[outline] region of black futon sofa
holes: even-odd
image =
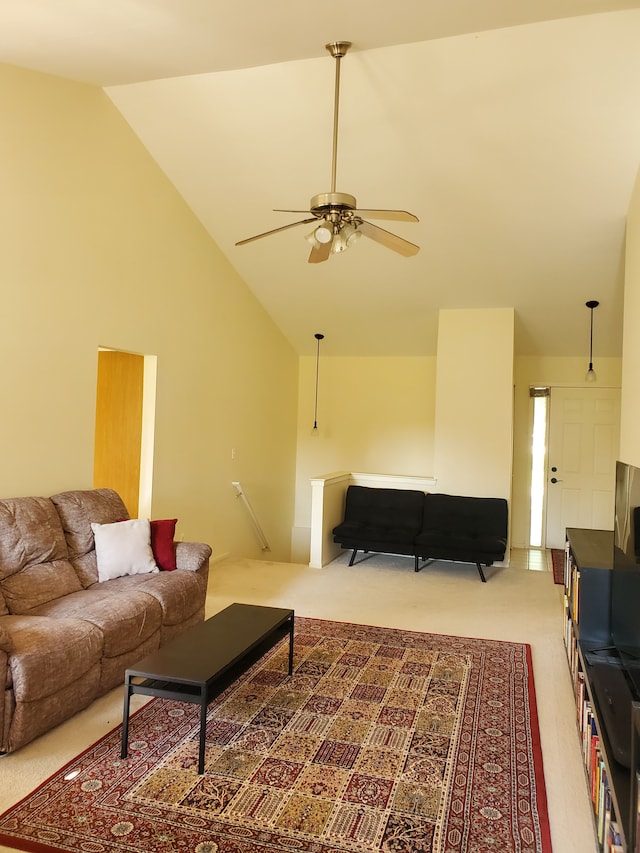
[[[349,565],[353,564],[358,551],[406,555],[415,557],[415,572],[420,570],[419,560],[446,560],[476,564],[482,582],[486,582],[482,567],[504,559],[507,542],[508,508],[506,499],[500,498],[458,496],[410,490],[365,487],[352,485],[347,488],[344,521],[333,529],[334,541],[344,548],[353,550]]]

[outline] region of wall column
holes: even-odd
[[[514,308],[441,310],[439,316],[436,381],[434,474],[438,483],[438,491],[452,494],[511,498],[513,426],[514,344]]]

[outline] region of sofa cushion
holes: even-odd
[[[95,690],[98,682],[99,668],[103,645],[102,633],[93,625],[81,619],[49,619],[23,615],[6,617],[5,627],[11,638],[12,650],[10,655],[8,676],[10,680],[6,687],[13,687],[16,702],[33,702],[57,693],[62,689],[72,684],[96,666]]]
[[[117,579],[105,584],[98,584],[90,590],[83,590],[66,596],[32,611],[33,615],[45,616],[55,619],[81,619],[100,629],[103,639],[103,657],[116,657],[135,649],[160,629],[162,621],[161,607],[154,597],[133,589],[126,595],[114,595],[112,590],[108,590],[112,583],[117,583]]]
[[[151,535],[149,519],[131,519],[120,522],[107,524],[90,523],[94,535],[98,576],[100,583],[123,576],[158,572],[151,547]]]
[[[155,561],[159,569],[165,571],[173,571],[177,569],[176,560],[176,555],[174,539],[177,519],[161,519],[157,520],[151,520],[150,524],[151,538],[151,545]]]
[[[0,585],[6,609],[12,614],[23,614],[40,605],[80,589],[81,585],[68,557],[67,547],[60,520],[52,502],[38,496],[0,500]]]
[[[89,590],[99,589],[105,595],[127,598],[133,591],[142,592],[154,598],[162,608],[162,627],[171,626],[185,622],[198,612],[205,602],[206,594],[206,582],[198,572],[180,570],[172,573],[161,572],[152,574],[125,576],[113,580],[106,584],[97,584]]]
[[[2,617],[12,638],[13,651],[8,661],[5,706],[7,713],[0,743],[0,749],[11,752],[58,724],[87,706],[98,694],[101,671],[102,636],[97,628],[79,619],[65,620],[51,620],[28,615]]]
[[[112,489],[103,488],[99,489],[66,491],[51,497],[61,521],[68,548],[69,557],[84,589],[98,581],[98,575],[94,543],[94,536],[91,527],[92,522],[106,524],[129,518],[129,514],[120,496]]]

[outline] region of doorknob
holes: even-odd
[[[550,481],[553,484],[555,484],[561,482],[563,481],[556,478],[557,477],[552,477]]]

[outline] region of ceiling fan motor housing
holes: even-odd
[[[329,192],[315,195],[310,199],[310,209],[313,214],[320,216],[335,211],[355,210],[357,206],[356,198],[350,194],[338,192]]]
[[[323,220],[328,227],[336,234],[344,223],[349,223],[359,224],[359,220],[353,215],[357,205],[355,197],[347,193],[329,192],[313,196],[310,201],[310,211],[317,217]]]

